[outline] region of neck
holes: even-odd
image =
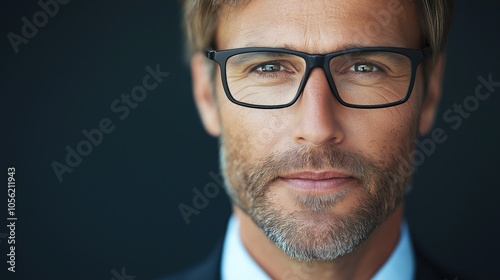
[[[370,279],[388,259],[399,241],[401,224],[403,216],[403,204],[401,203],[387,219],[376,229],[371,234],[359,247],[349,254],[332,261],[322,261],[304,262],[291,259],[272,243],[250,218],[237,207],[233,207],[234,212],[240,221],[239,233],[242,241],[246,249],[259,266],[273,279],[337,279],[341,280],[346,279],[360,280],[365,279]]]

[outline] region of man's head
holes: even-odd
[[[411,162],[416,137],[429,131],[433,122],[440,94],[443,69],[443,49],[450,18],[451,1],[418,0],[386,0],[366,1],[320,0],[316,1],[282,0],[270,1],[262,0],[242,1],[218,0],[187,1],[185,7],[188,35],[193,54],[191,61],[195,99],[204,125],[209,133],[220,138],[220,159],[228,193],[233,203],[251,218],[275,244],[291,257],[302,260],[332,260],[349,253],[364,241],[400,204],[406,187],[411,181],[411,172],[401,167]],[[242,54],[218,61],[222,66],[212,73],[213,65],[201,52],[209,48],[217,50],[263,47],[276,49]],[[262,109],[238,105],[237,101],[252,105],[288,105],[282,108]],[[426,64],[420,62],[425,57],[424,47],[430,48],[431,59]],[[307,54],[334,54],[327,56],[307,56]],[[370,105],[369,109],[349,105]]]

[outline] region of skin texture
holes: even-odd
[[[202,54],[195,54],[191,61],[195,101],[205,128],[210,134],[221,138],[221,165],[224,172],[228,192],[240,221],[240,235],[245,246],[257,263],[274,279],[291,279],[294,275],[300,279],[369,279],[387,259],[397,243],[403,212],[402,196],[411,174],[396,172],[401,161],[410,159],[417,135],[427,133],[432,126],[440,93],[444,59],[439,59],[430,76],[426,90],[420,69],[410,100],[396,107],[371,110],[347,108],[335,100],[322,69],[314,68],[299,100],[291,107],[275,110],[263,110],[241,107],[230,102],[225,95],[218,70],[213,81],[210,74],[208,63]],[[241,7],[227,7],[222,10],[216,34],[217,49],[227,49],[243,47],[282,47],[310,53],[327,53],[355,46],[390,46],[420,49],[424,43],[418,23],[416,10],[411,1],[401,1],[395,9],[388,1],[343,1],[255,0]],[[338,191],[296,190],[283,177],[294,171],[331,171],[347,175],[349,179],[340,183]],[[374,11],[393,11],[382,31],[370,30],[366,26],[375,22]],[[286,242],[279,242],[279,238],[285,238]]]

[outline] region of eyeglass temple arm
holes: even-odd
[[[216,52],[215,50],[207,50],[206,55],[209,59],[214,60]]]

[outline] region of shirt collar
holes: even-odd
[[[401,229],[400,239],[396,247],[389,258],[385,263],[374,276],[371,280],[393,280],[406,279],[410,280],[414,279],[415,275],[415,259],[412,246],[409,231],[408,223],[404,220],[402,224]]]
[[[239,235],[239,221],[235,215],[231,215],[229,221],[223,248],[221,266],[222,280],[269,280],[271,279],[253,259],[244,246]],[[402,222],[400,239],[396,247],[389,258],[374,276],[371,280],[410,280],[414,279],[415,271],[415,260],[408,227],[406,220]]]
[[[266,280],[271,279],[260,267],[249,254],[242,242],[239,233],[239,221],[234,214],[230,217],[223,248],[221,266],[222,280]]]

